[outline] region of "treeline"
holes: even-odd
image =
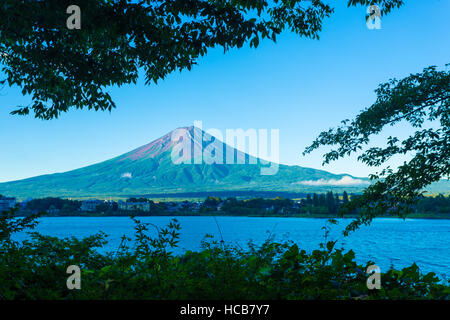
[[[209,196],[203,202],[197,201],[167,202],[155,202],[146,198],[130,198],[125,201],[131,203],[149,203],[149,211],[136,210],[135,214],[140,215],[209,215],[213,214],[222,215],[249,216],[268,216],[272,215],[281,216],[310,215],[335,215],[339,213],[340,208],[358,196],[344,192],[340,194],[331,192],[319,194],[315,193],[307,194],[305,198],[297,200],[279,197],[271,199],[260,198],[246,199],[239,199],[232,197],[224,199],[217,197]],[[121,210],[116,201],[102,201],[92,210],[85,212],[82,206],[83,201],[49,197],[41,199],[34,199],[21,204],[21,213],[26,215],[41,212],[46,212],[50,215],[60,216],[77,215],[111,215],[126,216],[130,215],[130,210]],[[414,207],[415,213],[428,214],[450,214],[450,196],[438,195],[436,196],[420,197]]]
[[[252,199],[238,200],[235,198],[228,198],[224,200],[217,197],[210,196],[204,201],[201,212],[219,211],[223,214],[238,215],[283,215],[287,216],[299,214],[327,214],[332,215],[336,214],[341,206],[349,202],[350,197],[346,191],[341,195],[335,194],[331,191],[325,194],[308,194],[305,199],[297,200],[279,197],[272,199],[256,198]]]
[[[214,211],[221,212],[219,214],[248,216],[255,215],[263,215],[275,214],[290,215],[298,212],[298,205],[294,200],[286,198],[280,198],[270,199],[258,198],[241,200],[231,197],[224,200],[219,198],[210,196],[203,202],[203,206],[201,207],[200,212],[207,213]]]
[[[420,213],[450,213],[450,195],[446,196],[439,194],[439,195],[432,197],[421,197],[417,203],[416,207],[416,211]]]
[[[22,210],[27,212],[34,213],[40,212],[57,213],[61,215],[69,215],[75,213],[73,212],[78,212],[81,206],[81,201],[75,200],[64,199],[52,197],[46,197],[48,198],[35,199],[28,201],[22,206]]]
[[[346,191],[343,192],[342,197],[339,196],[339,194],[335,194],[331,191],[325,194],[319,194],[313,193],[312,195],[308,194],[306,198],[302,203],[302,212],[308,212],[314,214],[336,214],[341,206],[348,203],[350,201],[350,197]]]

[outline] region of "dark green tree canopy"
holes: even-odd
[[[324,155],[324,164],[361,150],[369,143],[371,136],[379,133],[387,126],[393,126],[402,121],[407,121],[417,130],[405,140],[401,141],[396,137],[389,137],[385,147],[373,147],[366,149],[357,159],[370,166],[379,167],[395,155],[409,155],[413,157],[395,171],[388,166],[370,177],[376,181],[366,189],[363,195],[352,200],[348,209],[353,210],[357,208],[361,209],[361,217],[349,226],[348,231],[353,230],[363,223],[368,223],[376,216],[388,213],[403,216],[411,210],[411,205],[415,203],[418,197],[429,184],[450,176],[450,73],[447,65],[445,70],[439,70],[434,66],[426,68],[421,73],[413,74],[401,80],[392,80],[379,86],[376,90],[377,99],[373,105],[363,111],[352,121],[344,120],[341,126],[321,133],[317,139],[305,150],[304,155],[322,146],[331,146],[335,148]]]
[[[249,43],[251,47],[257,47],[261,39],[268,38],[275,41],[278,34],[287,29],[307,38],[318,38],[323,19],[331,15],[333,8],[320,0],[174,0],[168,1],[132,0],[2,0],[0,7],[0,61],[3,73],[0,77],[2,83],[20,87],[24,95],[30,95],[33,101],[27,106],[17,106],[13,114],[29,114],[32,110],[36,118],[49,119],[54,118],[73,107],[100,110],[110,110],[116,106],[106,89],[110,86],[118,86],[137,82],[140,69],[145,73],[146,83],[156,82],[176,70],[190,69],[196,62],[197,58],[206,54],[208,49],[220,46],[226,50]],[[349,0],[348,6],[378,4],[383,14],[402,4],[402,0]],[[70,15],[65,12],[70,4],[81,8],[81,29],[67,29],[66,22]]]

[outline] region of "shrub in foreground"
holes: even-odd
[[[450,285],[444,283],[432,273],[422,274],[415,264],[402,270],[392,269],[381,275],[381,290],[369,290],[366,285],[368,275],[364,272],[371,263],[364,266],[356,263],[354,253],[335,248],[335,242],[329,241],[310,253],[300,250],[297,245],[291,242],[278,243],[269,238],[261,245],[250,244],[246,249],[216,241],[210,236],[206,236],[199,252],[188,251],[175,256],[171,251],[176,247],[180,226],[174,218],[165,229],[142,223],[135,218],[135,238],[122,237],[122,242],[116,252],[102,254],[98,249],[107,243],[105,234],[101,233],[83,239],[69,238],[61,239],[30,232],[30,240],[14,241],[11,236],[15,233],[31,229],[37,224],[35,216],[19,219],[14,217],[14,210],[3,214],[0,221],[0,299],[7,299],[450,299]],[[81,269],[81,290],[69,290],[66,285],[68,275],[66,271],[69,265],[78,265]],[[150,237],[149,226],[159,229],[156,237]]]

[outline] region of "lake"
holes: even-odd
[[[409,266],[415,261],[424,272],[434,272],[444,279],[450,279],[450,220],[405,219],[376,218],[370,226],[365,226],[348,237],[344,237],[341,232],[352,219],[338,219],[339,223],[331,227],[330,240],[338,240],[337,248],[354,249],[357,262],[364,263],[370,260],[376,263],[382,271],[386,270],[392,265],[398,268]],[[249,240],[259,245],[272,233],[277,241],[291,240],[297,243],[299,247],[309,252],[317,248],[324,239],[324,231],[322,227],[327,224],[327,219],[303,218],[253,217],[215,217],[184,217],[176,217],[181,225],[181,233],[178,251],[199,249],[201,241],[207,233],[213,235],[217,241],[221,239],[221,233],[225,242],[238,244],[245,247]],[[35,230],[43,234],[59,237],[84,237],[103,230],[108,236],[109,243],[101,250],[108,251],[113,251],[117,249],[122,235],[134,236],[134,223],[129,217],[46,217],[40,219],[40,223]],[[137,217],[143,222],[148,222],[161,227],[166,225],[173,217]],[[16,239],[22,239],[27,236],[23,233],[15,236]]]

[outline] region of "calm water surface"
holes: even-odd
[[[352,220],[348,219],[340,219],[338,225],[332,227],[329,240],[338,240],[337,246],[346,249],[351,249],[355,252],[357,262],[364,263],[369,260],[373,261],[384,270],[393,265],[397,268],[407,267],[415,261],[424,272],[433,271],[442,278],[450,279],[450,220],[400,219],[378,218],[369,226],[365,226],[348,237],[343,237],[341,231]],[[222,238],[229,243],[236,243],[245,247],[249,240],[259,245],[271,234],[275,235],[275,240],[291,240],[307,251],[315,250],[323,240],[324,232],[321,228],[327,223],[327,219],[295,218],[223,217],[216,217],[217,221],[212,217],[176,217],[182,226],[178,252],[185,250],[198,250],[205,234],[212,234],[218,241]],[[129,217],[47,217],[41,219],[36,231],[44,234],[62,238],[72,236],[81,238],[103,230],[108,236],[109,243],[101,250],[108,251],[115,251],[119,245],[121,236],[126,235],[132,237],[134,233],[134,224]],[[148,222],[161,227],[166,225],[172,217],[138,217],[143,222]],[[15,238],[22,239],[27,235],[19,234]]]

